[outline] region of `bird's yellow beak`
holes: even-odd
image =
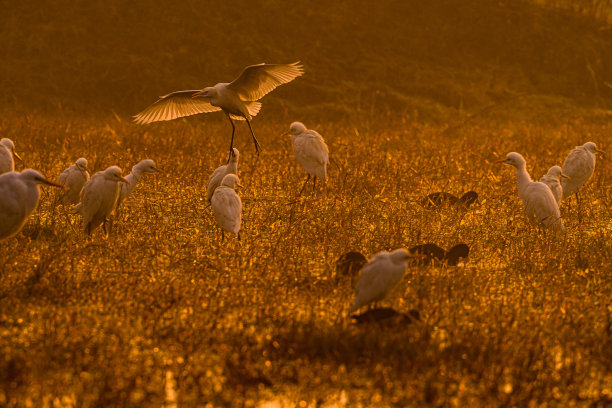
[[[499,160],[492,163],[495,164],[505,163],[505,159],[501,160]]]
[[[130,184],[128,180],[122,177],[121,177],[119,181],[125,183],[129,185]]]
[[[565,174],[561,173],[561,177],[568,179],[570,179],[570,177]]]
[[[51,186],[52,186],[60,188],[67,190],[71,190],[70,189],[69,187],[62,184],[57,183],[47,180],[45,180],[44,184]]]
[[[156,171],[154,172],[162,173],[162,171],[158,168],[154,167],[152,168]]]
[[[192,93],[192,98],[200,97],[202,96],[204,92],[202,91],[199,91],[195,92],[193,95]]]
[[[290,133],[292,132],[288,131],[283,133],[278,137],[282,137],[292,134]]]
[[[236,187],[237,186],[241,188],[243,188],[243,185],[239,183],[236,183]]]
[[[596,152],[601,154],[606,155],[606,152],[602,150],[598,149],[596,149]]]
[[[23,162],[23,160],[13,149],[13,156],[21,162]]]

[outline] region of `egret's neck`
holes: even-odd
[[[532,181],[526,169],[526,165],[521,165],[523,166],[517,167],[516,173],[517,183],[518,190],[520,191],[527,187],[529,183],[533,182]]]

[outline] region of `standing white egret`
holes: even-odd
[[[226,164],[218,167],[214,170],[209,179],[207,187],[207,201],[210,202],[214,193],[215,189],[219,186],[224,177],[228,174],[237,174],[237,168],[239,157],[239,152],[237,148],[233,148],[232,153],[230,157],[230,161]]]
[[[122,203],[124,199],[131,194],[142,177],[146,173],[155,173],[160,171],[157,169],[153,160],[149,159],[146,159],[141,161],[132,167],[131,173],[124,178],[129,182],[120,185],[120,189],[119,196],[117,203],[117,207]]]
[[[548,170],[547,174],[541,177],[540,181],[548,186],[553,194],[553,196],[558,205],[560,205],[563,195],[563,190],[560,179],[569,177],[563,173],[561,167],[557,166],[553,166]]]
[[[81,195],[81,201],[78,205],[74,207],[74,211],[80,213],[83,218],[83,228],[86,233],[90,234],[102,223],[106,234],[106,220],[115,208],[119,194],[119,181],[128,184],[130,183],[122,177],[120,168],[116,166],[111,166],[104,170],[94,174],[88,182],[84,185]]]
[[[211,87],[207,87],[201,90],[187,90],[174,92],[160,97],[160,99],[133,117],[136,123],[143,124],[159,121],[164,121],[191,115],[222,110],[227,116],[232,126],[232,136],[229,150],[231,155],[235,130],[234,120],[246,120],[258,153],[261,149],[252,129],[250,121],[256,116],[261,108],[261,103],[257,101],[280,85],[288,83],[303,74],[303,68],[299,61],[291,64],[259,64],[246,67],[237,79],[230,83],[219,83]]]
[[[11,237],[17,234],[24,226],[28,218],[35,209],[38,203],[40,195],[39,185],[43,184],[63,188],[67,187],[50,181],[46,179],[37,171],[31,169],[27,169],[20,172],[10,172],[0,175],[0,241]]]
[[[211,202],[213,214],[217,223],[222,229],[222,235],[224,230],[238,235],[240,239],[239,233],[241,225],[242,202],[239,196],[234,190],[236,186],[241,187],[238,176],[234,174],[228,174],[223,179],[219,187],[215,189]]]
[[[512,152],[507,155],[506,159],[495,162],[513,165],[516,169],[516,176],[518,193],[523,202],[526,215],[534,222],[553,229],[554,230],[563,230],[563,225],[561,219],[558,205],[549,187],[544,183],[532,181],[526,169],[526,162],[522,155],[516,152]]]
[[[413,256],[404,249],[397,249],[391,252],[384,251],[375,254],[365,266],[363,266],[355,291],[355,297],[350,312],[351,313],[363,306],[384,299],[397,284],[405,274],[408,260]]]
[[[63,171],[58,178],[58,182],[69,187],[69,190],[60,195],[59,199],[61,204],[66,205],[72,205],[78,203],[80,199],[80,193],[85,183],[90,179],[90,175],[87,169],[87,160],[84,158],[79,158],[75,163]]]
[[[290,130],[282,135],[292,134],[292,138],[294,155],[296,159],[308,173],[307,178],[300,192],[301,193],[304,189],[311,176],[313,176],[313,191],[316,185],[316,177],[325,181],[327,172],[327,166],[329,162],[329,153],[328,148],[322,136],[317,132],[307,128],[300,122],[293,122],[290,126]]]
[[[593,174],[596,160],[595,153],[603,153],[603,151],[599,150],[594,142],[588,142],[583,145],[577,147],[571,151],[563,163],[562,170],[568,177],[561,182],[563,190],[563,198],[566,198],[575,193],[577,194],[579,190]]]
[[[0,141],[0,174],[8,172],[14,171],[14,157],[22,161],[21,157],[15,152],[15,148],[14,144],[12,140],[7,138],[2,138]]]

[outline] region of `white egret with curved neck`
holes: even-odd
[[[297,161],[307,171],[307,178],[300,192],[301,194],[312,175],[313,177],[313,191],[316,186],[316,179],[318,178],[325,181],[327,172],[327,166],[329,162],[329,150],[322,136],[314,130],[307,129],[303,123],[299,122],[293,122],[290,126],[290,130],[282,135],[291,134],[292,138],[294,155]]]
[[[75,163],[63,171],[58,178],[58,182],[70,188],[59,196],[60,203],[64,205],[73,205],[79,202],[81,191],[86,182],[91,178],[87,168],[88,163],[85,158],[79,158]]]
[[[116,166],[111,166],[104,170],[95,173],[82,189],[81,198],[81,202],[72,210],[81,214],[83,218],[83,228],[86,233],[90,235],[94,230],[102,224],[106,235],[107,234],[106,225],[107,218],[115,209],[119,193],[119,181],[128,184],[130,183],[122,177],[120,168]]]
[[[0,241],[11,237],[17,234],[23,227],[37,206],[39,201],[40,195],[39,185],[46,185],[63,188],[68,188],[60,184],[49,181],[36,170],[27,169],[20,172],[10,172],[0,175]]]
[[[526,162],[522,155],[516,152],[512,152],[507,155],[506,159],[495,162],[508,164],[516,167],[516,174],[518,194],[523,202],[526,215],[532,222],[554,230],[563,230],[563,225],[561,219],[558,205],[549,187],[545,184],[541,182],[533,182],[526,169]]]
[[[10,172],[15,170],[14,163],[14,158],[16,158],[21,161],[22,161],[21,157],[15,152],[15,147],[14,142],[10,139],[6,138],[2,138],[0,141],[0,174]]]
[[[562,166],[562,171],[569,177],[561,181],[563,192],[563,199],[567,198],[573,194],[576,194],[578,199],[578,191],[588,180],[592,175],[594,171],[596,160],[595,153],[605,153],[598,149],[595,143],[588,142],[581,146],[578,146],[569,153]]]
[[[361,273],[355,289],[355,296],[349,314],[362,307],[384,299],[398,283],[405,274],[408,260],[413,257],[409,252],[402,248],[389,252],[384,251],[375,254],[365,266],[361,269]]]
[[[210,202],[214,193],[215,189],[220,185],[224,177],[229,174],[233,174],[237,175],[237,169],[239,157],[239,150],[233,147],[229,162],[216,168],[211,175],[208,182],[207,189],[207,201]]]
[[[120,185],[119,197],[117,203],[117,207],[133,192],[137,185],[140,181],[144,174],[149,173],[156,173],[160,171],[155,165],[154,161],[150,159],[144,159],[132,167],[131,173],[124,178],[129,182]]]
[[[241,225],[242,202],[235,190],[236,187],[241,187],[238,176],[234,174],[228,174],[223,179],[219,187],[215,189],[211,202],[212,209],[214,217],[217,223],[222,229],[222,237],[224,230],[238,235],[240,239],[239,233]]]
[[[252,65],[245,68],[237,79],[230,83],[219,83],[211,87],[207,87],[201,90],[187,90],[174,92],[160,97],[160,99],[133,117],[136,123],[143,124],[159,121],[164,121],[191,115],[222,110],[226,115],[232,126],[232,134],[229,151],[231,157],[235,127],[233,120],[246,120],[253,139],[257,153],[261,150],[259,143],[253,132],[250,121],[260,112],[261,104],[258,100],[279,86],[290,82],[303,74],[303,68],[299,61],[291,64],[264,64]]]
[[[561,183],[561,178],[568,178],[568,176],[563,173],[561,167],[557,166],[553,166],[548,170],[547,174],[541,177],[540,182],[546,184],[550,189],[558,205],[560,205],[563,195],[563,189]]]

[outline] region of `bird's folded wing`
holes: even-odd
[[[219,111],[221,108],[211,105],[207,98],[198,97],[194,98],[193,95],[200,90],[185,90],[171,93],[160,97],[160,99],[145,109],[141,112],[134,116],[134,121],[139,124],[146,124],[158,121],[165,121],[192,115],[209,112]]]
[[[226,87],[236,92],[243,101],[257,101],[280,85],[290,82],[303,74],[303,68],[299,61],[291,64],[262,64],[249,66],[244,69],[239,77]]]

